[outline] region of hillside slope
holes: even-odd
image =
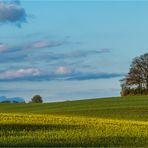
[[[107,118],[122,119],[139,120],[143,120],[147,121],[148,119],[148,96],[136,96],[132,97],[118,97],[110,98],[96,99],[92,99],[73,101],[69,101],[53,103],[35,104],[0,104],[0,113],[4,112],[27,113],[40,113],[53,114],[64,115],[68,115],[73,116],[71,115],[87,116],[96,117]]]

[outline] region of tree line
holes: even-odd
[[[41,96],[40,95],[37,95],[33,96],[29,102],[30,103],[43,103],[43,100]],[[5,101],[1,101],[0,103],[25,103],[25,101],[23,102],[19,102],[15,100],[3,100]]]

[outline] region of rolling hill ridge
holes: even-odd
[[[148,120],[148,96],[131,96],[129,97],[119,97],[95,99],[90,99],[74,101],[69,101],[52,103],[34,104],[36,103],[24,104],[0,104],[0,113],[5,112],[10,113],[8,112],[15,113],[36,113],[43,114],[41,113],[47,114],[64,115],[68,115],[73,116],[71,115],[82,116],[96,117],[105,118],[121,119],[140,120]]]

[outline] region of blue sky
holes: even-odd
[[[148,48],[148,44],[147,40],[148,36],[148,20],[147,16],[148,12],[148,2],[120,1],[69,1],[36,1],[0,0],[0,85],[0,96],[15,97],[22,97],[28,101],[34,94],[39,94],[43,97],[45,101],[52,101],[78,99],[98,97],[116,96],[120,95],[120,83],[119,81],[128,71],[129,66],[133,58],[147,52]]]

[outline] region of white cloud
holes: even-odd
[[[63,66],[58,67],[55,71],[55,74],[61,75],[66,74],[68,74],[72,72],[73,71],[68,68]]]
[[[9,70],[1,72],[0,73],[0,79],[7,79],[20,78],[28,76],[36,76],[40,74],[40,71],[38,69],[34,68],[26,68],[28,69],[23,69],[13,70]]]

